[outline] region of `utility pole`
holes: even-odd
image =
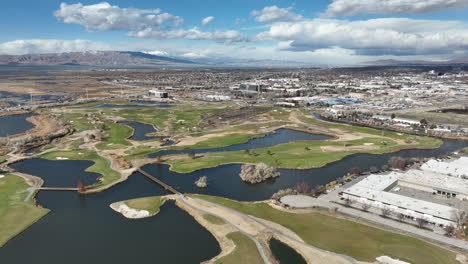
[[[86,88],[86,95],[87,101],[89,99],[88,88]]]

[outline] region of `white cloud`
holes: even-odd
[[[418,14],[425,13],[430,13],[459,8],[464,8],[468,7],[468,0],[334,0],[328,7],[325,15],[332,16],[352,16],[362,14],[409,14],[414,13]]]
[[[144,53],[157,56],[169,56],[171,55],[167,52],[158,50],[154,50],[152,51],[143,51],[143,53]]]
[[[83,25],[87,30],[92,31],[123,30],[132,30],[137,31],[152,27],[158,27],[167,23],[174,25],[180,25],[185,22],[182,18],[166,13],[160,13],[160,9],[151,9],[121,8],[118,6],[110,4],[106,2],[92,5],[84,5],[80,3],[72,4],[61,3],[59,10],[55,11],[54,15],[66,23]]]
[[[214,16],[210,16],[205,18],[201,21],[201,23],[203,26],[208,24],[214,20],[215,18]]]
[[[23,54],[40,53],[49,53],[72,52],[76,51],[99,50],[107,50],[112,49],[110,45],[103,43],[86,40],[66,40],[44,39],[28,39],[26,40],[17,40],[8,42],[0,43],[0,54],[19,55]]]
[[[297,21],[303,19],[301,15],[290,12],[292,9],[292,7],[285,8],[281,8],[277,6],[273,5],[273,6],[264,7],[263,9],[259,11],[255,10],[251,12],[251,16],[254,16],[256,21],[259,22],[266,22],[271,23],[269,22],[292,21]]]
[[[274,23],[268,31],[262,33],[257,36],[258,41],[284,41],[282,48],[286,50],[297,51],[314,51],[325,48],[336,47],[353,50],[362,55],[407,55],[430,54],[448,54],[468,48],[468,25],[462,22],[452,21],[420,20],[401,18],[384,18],[359,21],[354,21],[323,19],[317,19],[294,22]]]
[[[130,33],[129,36],[138,38],[153,39],[175,39],[198,40],[206,40],[226,42],[238,42],[247,41],[246,36],[239,32],[234,30],[222,31],[214,31],[212,32],[202,31],[195,27],[190,29],[159,30],[154,30],[150,29],[144,30],[134,33]]]

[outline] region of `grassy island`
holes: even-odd
[[[32,197],[25,201],[29,194],[28,189],[30,186],[25,182],[23,178],[11,174],[7,174],[0,178],[0,247],[4,245],[7,241],[17,235],[31,225],[47,214],[49,210],[39,207],[35,205]]]

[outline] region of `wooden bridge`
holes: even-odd
[[[79,191],[79,188],[68,188],[62,187],[64,188],[58,187],[43,187],[39,188],[36,190],[52,191]]]
[[[180,194],[180,192],[179,192],[172,187],[166,184],[160,180],[158,179],[146,172],[141,169],[136,170],[151,180],[155,182],[160,185],[166,190],[173,193],[174,194]]]

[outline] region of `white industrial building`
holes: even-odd
[[[454,217],[454,213],[457,209],[447,206],[439,204],[416,199],[394,193],[387,192],[399,183],[400,173],[391,172],[391,174],[383,175],[371,175],[362,181],[347,189],[342,194],[343,198],[352,200],[361,204],[367,204],[374,208],[382,209],[385,208],[389,209],[393,215],[403,214],[406,219],[414,220],[421,218],[426,220],[433,225],[443,226],[456,225]]]
[[[446,174],[442,174],[429,171],[417,170],[409,170],[408,172],[402,173],[398,181],[398,185],[418,190],[432,193],[449,197],[450,198],[457,198],[463,200],[468,200],[468,180],[456,177],[449,176]]]
[[[230,101],[231,99],[231,97],[230,96],[218,95],[206,95],[205,99],[209,101]]]
[[[394,171],[389,174],[381,175],[371,175],[353,186],[343,191],[342,197],[363,204],[367,204],[375,208],[388,208],[394,214],[402,214],[408,219],[415,220],[419,218],[424,219],[433,224],[441,226],[454,225],[456,224],[454,219],[457,209],[452,207],[436,203],[421,200],[389,192],[391,190],[399,186],[443,196],[452,199],[468,200],[468,179],[466,179],[468,171],[468,157],[463,157],[458,159],[449,161],[431,160],[421,166],[421,169],[414,169],[406,171]]]
[[[163,91],[151,89],[151,90],[148,91],[148,95],[151,97],[164,98],[168,98],[168,93]]]
[[[431,160],[427,162],[421,166],[421,170],[434,172],[462,178],[468,178],[468,157],[462,157],[455,160],[447,161],[435,160]]]

